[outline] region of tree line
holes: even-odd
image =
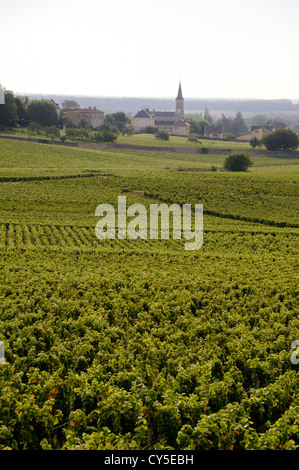
[[[70,117],[63,112],[71,108],[79,108],[79,104],[73,100],[65,100],[62,104],[62,110],[58,111],[57,107],[53,100],[38,99],[30,100],[26,97],[14,96],[12,91],[4,90],[5,104],[0,106],[0,127],[27,127],[29,134],[45,135],[46,137],[74,140],[85,140],[99,142],[114,142],[119,134],[129,134],[135,132],[130,125],[131,119],[123,112],[117,112],[105,115],[103,124],[94,130],[85,119],[81,119],[76,128]],[[220,119],[214,120],[207,107],[199,120],[191,118],[186,120],[190,126],[190,136],[203,137],[205,125],[212,125],[223,126],[225,139],[231,140],[248,131],[246,124],[241,112],[237,112],[234,118],[223,115]],[[279,129],[260,140],[254,138],[250,142],[253,148],[265,145],[268,150],[281,150],[296,149],[298,145],[298,136],[292,129]],[[155,132],[157,138],[166,140],[167,136],[156,129],[148,129],[148,133]],[[60,136],[60,129],[66,129],[65,135]]]
[[[228,117],[223,114],[220,119],[215,120],[206,107],[204,115],[200,114],[200,119],[191,118],[186,120],[190,125],[190,135],[195,138],[204,136],[204,130],[206,125],[223,126],[224,138],[226,140],[233,140],[237,137],[249,131],[241,112],[236,113],[235,117]],[[298,148],[299,142],[297,133],[291,129],[285,128],[287,129],[279,129],[265,136],[261,140],[255,137],[250,140],[250,145],[254,148],[264,146],[269,150],[294,150]],[[256,125],[266,126],[272,124],[273,120],[267,120],[265,116],[261,114],[259,124]],[[258,121],[259,116],[255,116],[256,120]]]
[[[190,118],[186,119],[190,126],[190,134],[196,134],[199,136],[204,136],[204,128],[208,125],[223,126],[224,133],[226,134],[226,139],[229,140],[233,139],[242,134],[248,131],[248,128],[241,112],[237,112],[234,117],[228,117],[223,114],[220,119],[215,119],[210,113],[209,109],[205,107],[204,113],[199,115],[199,119]]]
[[[123,112],[117,112],[105,115],[103,124],[94,129],[90,125],[86,119],[81,119],[77,127],[73,123],[71,118],[64,112],[71,108],[79,108],[78,102],[66,100],[62,103],[62,110],[58,110],[56,105],[53,100],[39,99],[29,100],[28,97],[20,97],[14,96],[13,92],[6,90],[4,91],[5,103],[0,106],[0,128],[9,128],[14,127],[27,128],[29,135],[40,135],[63,140],[67,139],[74,140],[86,140],[98,142],[112,142],[116,140],[118,134],[128,134],[134,131],[129,125],[131,119]],[[60,130],[65,129],[65,135],[60,136]]]

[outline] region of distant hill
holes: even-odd
[[[122,111],[128,114],[134,115],[141,109],[145,107],[158,110],[175,110],[175,96],[173,99],[169,98],[123,97],[108,97],[90,96],[33,94],[28,94],[28,99],[53,99],[61,107],[63,100],[76,100],[82,108],[95,106],[106,114],[112,113],[118,111]],[[281,113],[279,112],[297,115],[299,114],[299,103],[294,104],[291,100],[285,99],[278,100],[220,99],[187,99],[185,101],[185,113],[191,113],[203,111],[206,107],[211,111],[221,111],[225,113],[237,112],[258,114]]]

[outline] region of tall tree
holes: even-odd
[[[213,123],[213,119],[208,109],[209,108],[205,108],[204,113],[204,119],[208,121],[209,121],[210,125],[211,124]]]
[[[257,114],[248,119],[248,121],[251,125],[258,126],[262,126],[266,125],[268,119],[266,115],[262,114]]]
[[[65,109],[78,109],[79,107],[79,103],[78,105],[77,101],[73,100],[64,100],[62,103],[62,108]]]
[[[57,125],[59,120],[56,108],[53,102],[46,100],[43,99],[39,100],[33,100],[29,102],[27,110],[29,122],[36,122],[43,126],[48,126]]]
[[[248,131],[246,130],[248,130],[244,120],[241,112],[237,112],[235,117],[233,120],[232,125],[231,132],[236,135],[241,134]]]
[[[123,132],[126,128],[126,124],[130,122],[130,120],[126,115],[124,112],[116,112],[114,113],[105,115],[104,122],[109,125],[113,127],[113,126],[117,127],[117,128],[119,132]]]
[[[201,125],[200,124],[199,120],[196,120],[192,118],[188,119],[187,120],[187,121],[190,126],[189,130],[190,132],[190,134],[194,134],[201,135],[202,133]]]
[[[17,123],[22,127],[26,126],[28,124],[26,108],[25,103],[21,98],[17,97],[16,96],[15,101],[17,112]]]
[[[223,126],[225,134],[226,133],[230,133],[232,128],[232,119],[227,117],[223,114],[222,113],[222,117],[218,120],[217,124]]]

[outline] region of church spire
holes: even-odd
[[[179,84],[178,94],[176,100],[176,119],[177,121],[184,120],[184,101],[182,93],[181,82]]]
[[[183,99],[182,93],[181,82],[179,82],[179,87],[178,92],[177,99]]]

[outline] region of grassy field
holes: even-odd
[[[224,155],[189,155],[130,150],[89,150],[1,140],[0,195],[0,339],[5,347],[5,363],[0,366],[0,449],[196,449],[209,450],[296,449],[299,444],[298,365],[291,363],[291,343],[299,338],[298,301],[298,159],[257,156],[252,158],[254,164],[247,173],[230,173],[222,171]],[[151,203],[202,203],[204,207],[204,243],[200,250],[186,251],[182,240],[98,240],[95,235],[95,208],[102,203],[117,205],[117,196],[126,194],[128,205],[140,201],[148,210]]]
[[[225,159],[225,155],[216,155],[169,153],[165,147],[165,152],[141,151],[128,149],[98,150],[72,148],[60,146],[44,145],[37,143],[5,140],[1,140],[1,155],[0,178],[40,177],[47,176],[83,175],[97,172],[102,174],[111,172],[119,174],[131,172],[158,172],[162,170],[179,170],[202,169],[211,170],[213,166],[221,170]],[[284,157],[270,156],[263,156],[261,150],[261,154],[251,158],[253,165],[250,171],[250,175],[260,172],[262,177],[277,172],[279,176],[287,177],[292,181],[292,175],[298,170],[298,158],[294,156]]]
[[[148,146],[171,147],[201,148],[215,148],[246,149],[251,149],[249,142],[232,141],[228,142],[220,140],[204,139],[199,139],[198,143],[190,142],[186,137],[170,136],[168,141],[157,140],[153,134],[142,134],[124,135],[118,134],[116,143],[124,144]],[[9,131],[0,130],[0,135],[14,136],[19,137],[38,139],[47,137],[42,135],[32,134],[29,135],[26,128],[16,128]],[[60,131],[61,136],[65,136],[65,130]],[[266,147],[260,147],[264,149]]]
[[[241,149],[253,149],[248,142],[232,141],[228,142],[221,140],[199,139],[197,143],[191,142],[185,137],[170,136],[168,141],[157,140],[154,135],[148,134],[136,134],[132,135],[120,135],[117,139],[117,143],[129,144],[133,145],[156,146],[170,147],[213,148],[218,148]]]

